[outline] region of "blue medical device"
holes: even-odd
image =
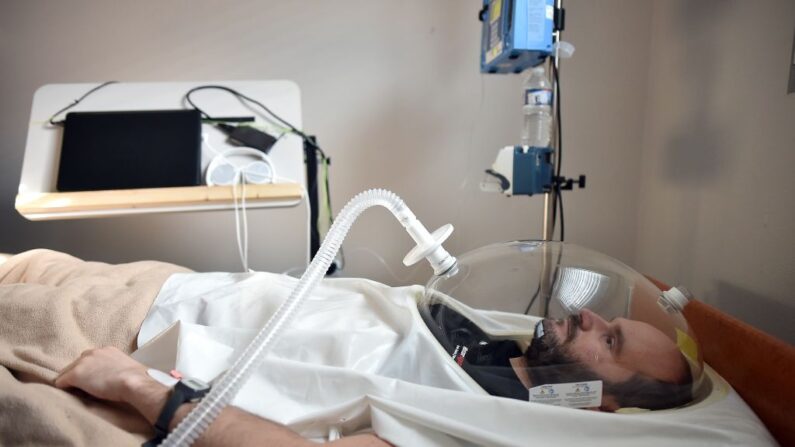
[[[481,73],[519,73],[543,63],[552,55],[557,37],[555,33],[563,30],[565,16],[560,1],[556,4],[555,0],[483,0],[483,6],[478,15],[482,23]],[[507,196],[520,195],[548,194],[563,189],[571,189],[575,183],[584,188],[584,178],[570,179],[556,177],[554,171],[555,150],[550,147],[518,146],[505,146],[498,152],[496,160],[486,172],[489,176],[482,186],[484,190],[501,192]],[[531,97],[524,91],[526,108]]]
[[[509,146],[500,151],[493,167],[486,172],[500,180],[502,192],[507,195],[531,195],[541,193],[550,192],[552,188],[552,178],[553,174],[551,160],[552,148],[545,148],[514,146]]]
[[[520,73],[526,69],[541,64],[552,51],[556,12],[554,0],[483,0],[483,7],[480,12],[479,17],[482,22],[481,73]]]

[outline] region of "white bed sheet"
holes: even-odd
[[[660,445],[776,445],[774,439],[738,395],[713,371],[708,371],[715,384],[714,396],[703,403],[684,409],[633,414],[613,414],[557,407],[489,396],[441,348],[422,321],[414,304],[422,289],[418,286],[394,288],[363,279],[325,279],[306,301],[293,326],[286,330],[255,374],[239,393],[232,404],[258,415],[287,426],[306,437],[323,441],[338,432],[344,435],[370,430],[395,445],[431,446],[569,444],[617,446]],[[187,273],[173,275],[163,286],[139,332],[138,345],[142,346],[177,321],[181,322],[171,348],[176,368],[188,376],[223,370],[248,343],[298,282],[289,276],[270,274]]]

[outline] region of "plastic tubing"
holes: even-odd
[[[235,396],[262,361],[269,348],[297,314],[304,299],[324,276],[340,247],[352,224],[364,210],[377,205],[383,206],[393,213],[419,245],[427,248],[428,253],[426,257],[431,263],[436,275],[456,265],[456,261],[439,244],[433,245],[433,237],[422,225],[401,199],[392,192],[379,189],[373,189],[362,192],[349,201],[339,214],[324,240],[318,252],[288,298],[278,309],[234,363],[201,401],[175,428],[162,443],[163,446],[187,446],[197,440]]]

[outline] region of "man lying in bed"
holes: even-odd
[[[127,403],[140,413],[153,427],[161,414],[169,397],[170,390],[149,375],[145,366],[135,361],[115,347],[104,347],[83,352],[80,357],[61,371],[54,383],[56,387],[63,389],[78,388],[97,398],[115,402]],[[198,445],[215,446],[227,445],[231,446],[260,445],[265,440],[275,445],[288,446],[310,445],[313,444],[287,429],[234,407],[227,407],[199,440]],[[585,313],[587,318],[594,318],[589,324],[578,322],[575,330],[580,340],[600,338],[598,325],[607,325],[596,316]],[[677,377],[686,374],[686,363],[675,358],[666,367],[653,371],[652,375],[670,377],[671,383],[686,381]],[[358,435],[333,442],[339,446],[382,446],[388,444],[373,435]],[[174,413],[168,426],[170,431],[193,408],[194,404],[185,402]],[[677,394],[671,391],[680,387],[667,387],[663,390],[671,392],[670,399],[677,399]],[[527,361],[518,351],[515,358],[523,364]],[[642,327],[634,330],[653,332],[654,328]],[[626,348],[624,356],[636,355]],[[561,328],[569,322],[552,325]],[[680,404],[688,398],[679,396]],[[632,394],[621,399],[633,399]],[[482,380],[488,381],[487,376],[481,375]],[[533,386],[530,382],[524,390]],[[652,359],[644,359],[647,364]],[[555,334],[554,328],[549,334]]]
[[[138,331],[156,295],[160,304],[186,284],[178,280],[162,285],[172,274],[186,272],[184,268],[150,261],[119,265],[83,262],[64,254],[39,249],[13,257],[0,267],[0,364],[15,376],[0,373],[0,407],[5,422],[0,422],[0,438],[31,443],[104,444],[139,443],[152,435],[151,426],[158,420],[171,391],[150,377],[147,368],[126,355],[134,349]],[[613,385],[614,395],[606,394],[601,409],[612,411],[624,406],[637,406],[631,392],[620,395],[621,383],[636,386],[639,377],[662,385],[664,393],[676,394],[669,406],[684,404],[691,396],[671,391],[686,389],[689,379],[687,364],[674,347],[660,341],[653,327],[626,327],[623,356],[633,356],[634,372],[627,375],[620,358],[589,366],[578,351],[593,353],[611,325],[621,324],[598,319],[595,315],[587,314],[564,321],[543,320],[546,331],[539,331],[533,345],[554,345],[584,372]],[[199,439],[200,445],[262,445],[303,445],[310,442],[283,426],[230,405]],[[513,380],[524,390],[534,385],[533,378],[521,375],[521,365],[539,361],[537,351],[514,349],[505,357],[488,361],[518,365]],[[426,382],[409,373],[404,378],[382,363],[378,368],[387,378],[461,390],[455,377],[440,385],[437,377]],[[371,433],[341,438],[335,445],[362,446],[389,445]],[[436,349],[419,341],[408,347],[404,363]],[[193,404],[182,404],[168,423],[170,430],[189,412]],[[212,328],[214,315],[206,316],[210,304],[200,306],[202,316],[189,318]],[[378,309],[375,313],[384,318],[382,326],[400,326],[394,319],[403,317]],[[240,276],[223,293],[239,297],[239,286],[250,279]],[[384,379],[380,374],[373,378],[369,369],[351,380],[365,377],[368,384]],[[242,327],[247,323],[245,312],[237,312],[230,318]],[[36,383],[51,384],[73,395],[59,394]],[[274,275],[265,279],[275,290],[282,279]],[[397,357],[400,346],[383,351],[387,357]],[[474,379],[484,389],[489,390],[488,377]],[[350,369],[369,362],[348,358]],[[367,284],[365,290],[389,289],[384,286]],[[391,311],[410,313],[409,307],[396,306]],[[218,289],[218,280],[198,300]],[[355,305],[346,302],[345,313],[356,312]],[[262,374],[278,374],[277,368],[266,368]],[[265,393],[261,400],[278,407]],[[182,319],[192,308],[176,311]],[[406,332],[399,343],[412,342]],[[381,387],[400,387],[391,380]],[[372,395],[364,386],[357,394]],[[328,391],[332,392],[336,378],[331,378]],[[291,379],[288,370],[279,382]],[[301,327],[298,323],[295,332],[302,339]],[[308,342],[300,349],[309,349],[316,345]],[[301,425],[311,432],[311,421]],[[308,388],[296,394],[312,395]],[[271,408],[275,415],[283,409]],[[489,391],[507,397],[517,396]],[[296,351],[294,342],[288,350]],[[452,374],[467,375],[460,370]]]

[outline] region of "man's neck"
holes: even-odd
[[[527,372],[527,364],[523,356],[518,357],[514,357],[509,359],[511,365],[517,377],[524,386],[528,389],[532,387],[532,382],[528,373]]]

